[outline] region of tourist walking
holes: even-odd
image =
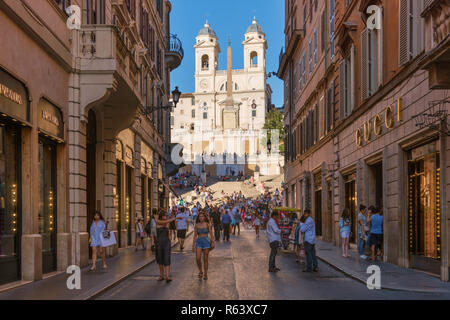
[[[169,227],[169,238],[174,240],[175,242],[177,234],[176,219],[177,213],[178,211],[176,207],[172,207],[169,213],[169,218],[175,218],[170,222]]]
[[[235,224],[234,223],[233,230],[233,235],[236,235],[236,227],[238,230],[238,235],[240,235],[240,225],[242,221],[242,217],[238,206],[236,204],[232,212]]]
[[[270,273],[281,271],[280,269],[276,267],[276,257],[278,249],[281,245],[281,230],[278,223],[279,217],[279,212],[273,212],[270,219],[267,224],[267,228],[266,231],[270,248],[269,265],[269,271]]]
[[[177,221],[176,219],[177,236],[179,243],[180,247],[180,251],[184,251],[184,243],[186,238],[189,215],[186,211],[184,207],[181,207],[179,212],[176,217]]]
[[[221,218],[221,222],[223,230],[223,241],[225,241],[229,242],[230,240],[230,228],[232,220],[232,219],[229,213],[225,210]]]
[[[215,239],[216,241],[220,241],[221,226],[220,215],[219,209],[218,209],[216,205],[212,210],[211,217],[212,222],[214,229],[214,233]]]
[[[380,215],[379,209],[370,206],[369,210],[371,213],[366,221],[371,224],[369,239],[369,243],[371,248],[371,259],[369,260],[375,261],[376,259],[375,254],[381,258],[382,254],[381,250],[383,241],[383,216]]]
[[[262,223],[262,218],[257,214],[259,213],[255,213],[255,218],[253,222],[253,223],[255,227],[256,238],[259,239],[260,237],[260,227]]]
[[[361,204],[359,209],[358,220],[358,253],[361,259],[365,260],[368,258],[365,254],[365,248],[367,240],[367,230],[368,232],[367,219],[366,212],[367,210],[365,205]]]
[[[105,251],[102,246],[101,239],[102,235],[106,228],[106,223],[105,225],[104,219],[100,211],[95,211],[94,218],[90,228],[90,245],[92,249],[92,266],[90,271],[96,271],[97,254],[99,250],[101,258],[103,262],[103,269],[107,269],[106,260],[106,256]]]
[[[351,223],[349,210],[346,208],[344,208],[340,219],[339,222],[340,233],[342,240],[342,256],[346,258],[350,257],[349,256],[348,253],[349,241],[351,230]]]
[[[198,277],[201,279],[206,280],[208,279],[208,259],[210,250],[214,249],[215,245],[214,238],[210,222],[207,216],[204,211],[200,211],[197,217],[194,229],[193,250],[196,254],[196,260],[199,271]],[[201,262],[203,257],[203,263]]]
[[[167,283],[171,282],[172,280],[170,276],[171,252],[171,241],[169,235],[169,224],[175,221],[176,217],[169,218],[168,213],[164,209],[160,209],[158,216],[156,218],[157,229],[156,246],[156,262],[158,263],[160,271],[160,276],[158,279],[158,281],[166,280]]]
[[[136,236],[135,245],[135,251],[138,251],[139,242],[140,243],[144,251],[145,249],[145,248],[143,240],[144,240],[146,236],[144,231],[143,220],[142,218],[138,218],[136,222],[135,223]]]
[[[301,224],[300,232],[304,233],[304,242],[303,240],[305,250],[307,263],[306,268],[302,272],[318,272],[318,265],[315,248],[316,240],[315,224],[313,219],[311,216],[311,212],[308,208],[304,212],[305,223]]]

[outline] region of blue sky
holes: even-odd
[[[278,70],[280,49],[284,44],[284,1],[280,0],[172,0],[171,25],[171,33],[176,34],[182,42],[185,54],[184,59],[180,67],[171,73],[171,87],[179,86],[182,92],[193,92],[195,88],[194,78],[195,68],[195,54],[194,50],[195,38],[207,19],[218,37],[222,51],[219,58],[219,69],[226,69],[226,52],[228,35],[231,39],[233,54],[233,69],[243,69],[243,52],[242,43],[245,31],[252,22],[254,15],[266,34],[268,43],[267,62],[267,73]],[[274,76],[268,80],[273,90],[272,100],[276,107],[281,107],[283,103],[283,82]]]

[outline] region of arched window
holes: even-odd
[[[202,58],[202,70],[208,70],[209,68],[209,56],[207,55],[203,55]]]
[[[258,67],[258,56],[257,52],[253,51],[252,53],[251,51],[250,57],[251,63],[251,67],[254,68]]]

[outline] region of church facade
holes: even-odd
[[[186,165],[183,170],[191,171],[199,174],[204,171],[214,176],[221,176],[241,172],[247,175],[257,172],[263,175],[272,175],[279,174],[284,161],[278,152],[276,134],[270,135],[270,140],[264,128],[267,111],[271,105],[271,88],[267,82],[266,65],[266,57],[267,43],[266,36],[255,18],[243,36],[244,69],[233,70],[230,43],[227,49],[227,70],[218,70],[218,59],[221,51],[217,36],[207,21],[197,35],[195,46],[195,92],[182,95],[178,104],[171,114],[172,142],[183,145],[183,159]],[[273,147],[270,151],[267,144],[269,139]]]

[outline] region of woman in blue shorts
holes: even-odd
[[[348,252],[350,233],[351,235],[351,224],[350,213],[348,209],[344,208],[342,215],[339,222],[340,233],[342,240],[342,255],[347,258],[349,257]]]
[[[206,280],[208,279],[207,275],[208,269],[208,258],[210,250],[214,249],[215,245],[214,238],[212,231],[211,225],[209,221],[208,217],[203,210],[199,212],[197,217],[194,229],[193,246],[193,250],[196,254],[196,259],[199,270],[199,278]],[[203,267],[202,264],[202,254],[203,256]]]

